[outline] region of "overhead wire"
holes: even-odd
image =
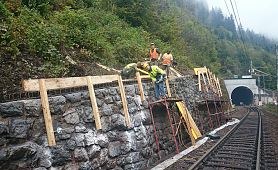
[[[232,9],[235,19],[238,29],[239,34],[239,38],[241,41],[243,45],[243,51],[245,55],[246,58],[250,60],[249,56],[247,54],[247,50],[245,42],[243,37],[242,28],[241,20],[239,14],[236,2],[235,4],[235,8],[234,6],[232,2],[232,0],[230,0],[230,2]],[[236,15],[235,9],[236,6],[237,14],[239,15]],[[225,0],[225,4],[226,2],[226,0]],[[246,62],[245,64],[247,64]],[[234,1],[235,3],[235,0]]]

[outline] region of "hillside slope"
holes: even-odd
[[[5,0],[0,2],[0,61],[1,91],[5,93],[19,91],[19,84],[22,79],[45,77],[57,77],[86,75],[82,68],[71,65],[66,59],[69,55],[74,61],[87,63],[100,62],[106,65],[119,68],[128,63],[143,60],[147,57],[147,52],[150,42],[154,42],[164,52],[170,48],[174,49],[173,53],[180,69],[188,69],[204,65],[210,67],[214,72],[223,76],[231,76],[235,74],[246,74],[248,62],[252,58],[256,66],[267,68],[263,71],[274,72],[274,56],[268,48],[262,47],[263,43],[258,44],[248,41],[246,53],[242,44],[236,37],[236,29],[232,20],[224,17],[216,19],[218,15],[213,16],[211,12],[206,10],[210,19],[206,18],[201,19],[200,14],[196,12],[200,6],[188,0],[177,0],[173,1],[161,0],[148,1],[144,0],[132,0],[128,1],[120,0],[111,1],[99,0],[72,0],[68,1],[56,0],[27,1],[23,0]],[[267,88],[275,87],[269,78]],[[214,19],[217,24],[203,22]],[[256,35],[251,34],[250,40]],[[225,26],[229,20],[230,26]]]

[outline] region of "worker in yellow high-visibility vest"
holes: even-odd
[[[166,75],[165,71],[159,68],[158,66],[154,65],[150,66],[149,64],[145,63],[144,62],[143,68],[146,72],[147,71],[150,77],[154,83],[155,85],[155,96],[157,100],[162,98],[165,97],[166,97],[165,87],[165,83]]]

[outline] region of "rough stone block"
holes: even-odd
[[[96,100],[97,104],[98,107],[102,107],[103,103],[104,105],[104,100],[102,99],[97,98]]]
[[[79,167],[79,170],[92,170],[93,169],[92,165],[93,164],[89,161],[85,162],[82,162]],[[68,168],[67,170],[69,170]]]
[[[61,147],[57,147],[59,146],[50,148],[51,150],[52,166],[61,166],[67,164],[67,162],[71,161],[71,156],[70,152]]]
[[[75,110],[77,109],[72,108],[68,110],[63,114],[63,115],[66,122],[66,123],[71,124],[75,124],[79,123],[80,119],[79,121],[79,115],[77,111]]]
[[[76,92],[78,93],[66,94],[65,96],[66,100],[72,103],[80,102],[81,100],[82,95],[81,92]]]
[[[119,130],[125,130],[127,129],[125,125],[125,117],[123,115],[119,114],[113,114],[111,117],[111,121],[113,128],[115,128]]]
[[[116,88],[110,88],[109,90],[109,94],[113,96],[118,95]]]
[[[84,133],[88,132],[88,129],[83,125],[77,125],[75,128],[75,132],[78,133]]]
[[[63,96],[56,96],[54,97],[50,97],[49,100],[49,104],[51,113],[55,115],[56,114],[63,114],[65,111],[66,98]]]
[[[106,104],[112,104],[113,102],[113,98],[108,96],[108,98],[107,96],[104,100]]]
[[[78,110],[80,116],[82,116],[84,122],[89,123],[90,123],[94,122],[93,111],[92,113],[92,108],[91,106],[88,106],[84,107],[82,109]]]
[[[10,102],[4,103],[0,103],[0,116],[5,117],[11,117],[18,116],[22,116],[24,112],[24,103],[21,101],[18,101],[14,102]]]
[[[111,130],[112,128],[111,117],[107,116],[102,116],[101,118],[102,130],[105,132],[107,132]]]
[[[94,159],[98,154],[101,150],[101,147],[97,145],[91,145],[88,150],[88,156],[90,159]]]
[[[96,140],[96,144],[97,144],[103,148],[107,147],[108,145],[108,141],[109,143],[108,138],[106,134],[97,134],[96,138],[95,142]]]
[[[65,149],[70,150],[74,150],[75,149],[77,145],[75,140],[71,139],[69,141],[68,139],[65,145]]]
[[[33,121],[31,120],[15,119],[14,120],[10,120],[12,121],[8,124],[10,124],[9,131],[10,132],[9,135],[10,138],[25,139],[30,135],[30,132]]]
[[[96,144],[96,133],[94,131],[90,130],[85,134],[84,133],[85,140],[84,138],[85,144],[86,146],[90,146],[91,145]]]
[[[105,116],[109,116],[113,114],[113,110],[111,109],[111,105],[109,105],[105,103],[104,103],[101,108],[100,111],[101,111],[101,115]]]
[[[36,153],[40,153],[40,147],[36,144],[32,142],[26,142],[26,143],[15,146],[7,147],[9,148],[4,148],[0,150],[0,169],[14,169],[15,166],[11,163],[15,163],[17,161],[21,161],[21,167],[23,168],[31,165],[29,160],[37,161],[36,160],[40,155]]]
[[[146,168],[146,161],[140,161],[142,162],[132,163],[134,164],[129,164],[124,166],[124,170],[139,170],[144,168],[145,166]]]
[[[24,103],[25,109],[25,113],[27,116],[36,117],[40,115],[42,115],[42,108],[40,99],[36,99],[32,100],[27,100],[23,101]]]
[[[109,156],[113,157],[111,158],[119,156],[121,153],[121,142],[117,141],[115,142],[110,142],[108,148],[108,152]]]
[[[74,156],[75,160],[81,162],[81,161],[84,162],[89,160],[89,158],[86,150],[84,149],[86,148],[81,148],[83,147],[79,148],[76,148],[74,151]]]
[[[75,135],[74,133],[74,138],[76,145],[80,147],[84,147],[85,145],[84,139],[85,140],[84,134],[80,133],[76,133]]]
[[[9,130],[7,125],[3,122],[0,122],[0,136],[8,133],[9,131],[7,130]]]

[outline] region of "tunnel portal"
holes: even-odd
[[[232,103],[236,105],[236,106],[245,105],[251,105],[253,101],[253,92],[248,88],[243,86],[239,86],[241,87],[238,87],[233,90],[231,95]]]

